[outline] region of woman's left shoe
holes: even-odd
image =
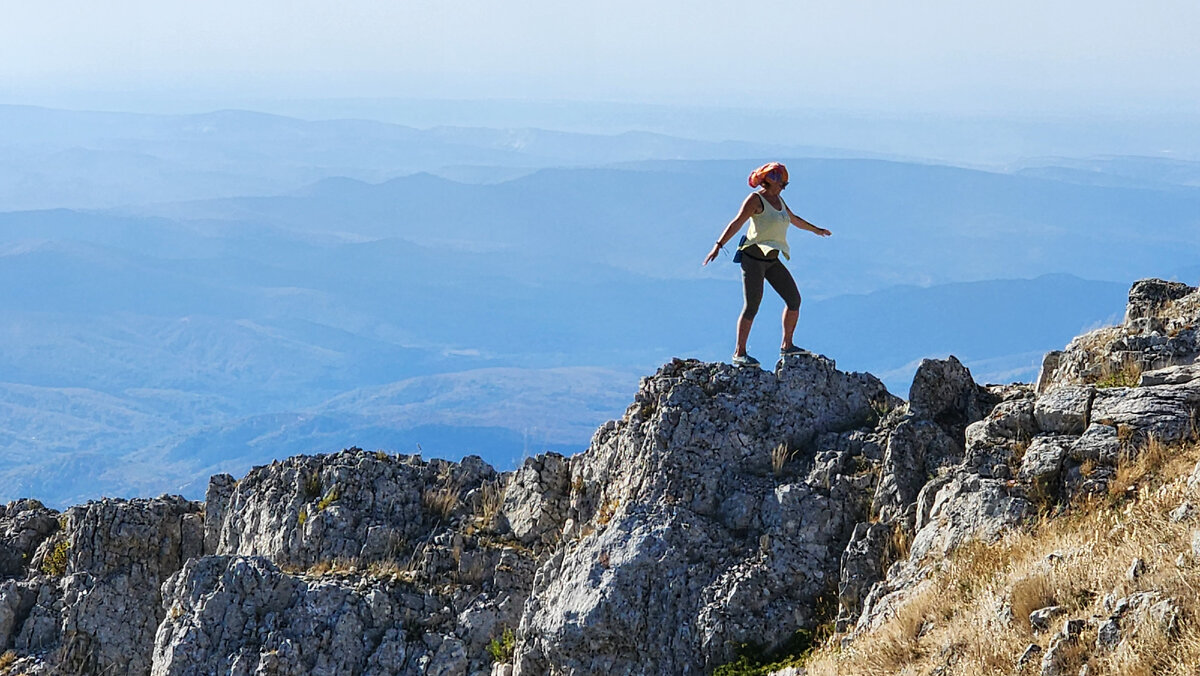
[[[781,347],[780,354],[782,356],[789,356],[802,354],[808,351],[794,345],[782,348]]]

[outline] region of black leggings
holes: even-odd
[[[752,320],[756,315],[763,296],[763,284],[764,278],[783,299],[788,309],[794,311],[799,309],[801,304],[801,296],[791,274],[779,259],[766,260],[755,258],[743,251],[741,263],[743,273],[744,305],[741,315],[742,320]]]

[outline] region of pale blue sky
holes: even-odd
[[[1200,95],[1200,1],[1156,0],[1152,2],[1020,0],[980,3],[951,0],[750,3],[624,0],[584,4],[558,0],[341,2],[306,0],[111,0],[101,3],[42,0],[7,3],[0,33],[0,97],[10,103],[24,95],[73,90],[195,90],[210,96],[520,98],[633,101],[688,104],[837,107],[962,111],[1123,109],[1196,111]]]

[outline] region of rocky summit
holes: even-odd
[[[956,358],[922,362],[906,401],[888,393],[877,377],[839,371],[832,360],[809,352],[784,358],[773,371],[677,359],[643,380],[625,415],[600,427],[583,454],[534,456],[513,472],[498,472],[474,456],[456,463],[354,448],[328,455],[294,457],[252,470],[245,477],[213,476],[204,503],[173,497],[95,501],[58,513],[28,499],[0,506],[0,673],[179,675],[427,674],[431,675],[708,674],[755,646],[767,652],[822,626],[849,643],[872,631],[929,582],[935,563],[968,541],[992,539],[1035,518],[1054,518],[1048,506],[1106,489],[1121,460],[1149,443],[1195,438],[1200,407],[1200,292],[1185,285],[1148,279],[1134,285],[1124,324],[1088,333],[1046,358],[1037,384],[979,385]]]

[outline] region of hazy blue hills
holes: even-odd
[[[809,292],[820,296],[868,291],[892,285],[1035,276],[1060,271],[1088,278],[1119,280],[1150,276],[1192,264],[1200,257],[1195,215],[1200,212],[1200,188],[1116,188],[939,166],[867,160],[790,159],[791,184],[784,197],[795,212],[834,231],[835,237],[820,241],[798,232],[793,241],[797,256],[795,271]],[[136,213],[182,219],[191,217],[266,225],[311,233],[338,233],[369,238],[394,237],[494,253],[493,259],[551,250],[555,260],[606,265],[660,277],[694,277],[704,274],[695,263],[744,199],[745,162],[711,162],[651,164],[641,169],[563,169],[542,171],[497,185],[467,185],[421,174],[374,185],[329,180],[290,196],[228,199],[160,207]]]
[[[506,468],[526,453],[583,449],[597,424],[621,414],[642,376],[673,356],[728,360],[741,294],[738,269],[724,257],[705,269],[699,262],[746,194],[747,161],[705,160],[640,161],[645,156],[736,153],[751,146],[706,145],[635,134],[618,137],[453,129],[416,130],[352,121],[323,124],[233,112],[194,117],[100,118],[87,133],[70,131],[71,114],[47,125],[36,142],[90,145],[100,154],[123,153],[127,175],[107,165],[92,168],[137,195],[139,153],[217,176],[254,175],[241,197],[179,200],[105,210],[47,209],[0,213],[0,373],[0,500],[29,494],[59,505],[100,495],[144,495],[176,490],[198,497],[210,472],[235,472],[294,453],[335,450],[348,445],[457,457],[474,452]],[[1041,356],[1087,328],[1119,317],[1130,280],[1145,276],[1198,276],[1200,189],[1187,186],[1188,168],[1118,163],[1059,167],[1103,174],[1106,181],[1000,173],[893,161],[807,158],[788,160],[792,176],[785,198],[796,212],[835,231],[828,240],[794,231],[792,269],[805,296],[797,342],[836,359],[842,368],[872,371],[903,396],[919,358],[954,353],[982,380],[1032,379]],[[417,144],[444,162],[469,162],[484,177],[489,163],[509,162],[516,179],[463,184],[424,172],[395,178],[405,162],[426,163]],[[778,346],[780,301],[769,292],[751,339],[751,351],[769,364]],[[620,166],[536,168],[559,152],[565,158],[620,160]],[[351,135],[355,171],[339,171],[339,150]],[[5,152],[33,152],[9,133]],[[262,197],[261,179],[286,188]],[[163,177],[164,165],[149,162],[146,169]],[[363,147],[386,137],[376,155]]]
[[[246,194],[270,194],[292,190],[322,178],[346,176],[373,182],[421,171],[445,171],[457,177],[470,176],[481,182],[492,182],[494,175],[511,176],[514,170],[570,165],[590,165],[658,158],[702,159],[728,157],[756,157],[779,152],[781,147],[757,143],[703,141],[650,133],[586,134],[526,128],[500,129],[440,126],[424,129],[360,119],[306,120],[248,111],[227,110],[198,114],[175,115],[55,110],[28,106],[0,105],[0,210],[58,207],[98,207]],[[848,152],[789,146],[791,153],[842,155]]]

